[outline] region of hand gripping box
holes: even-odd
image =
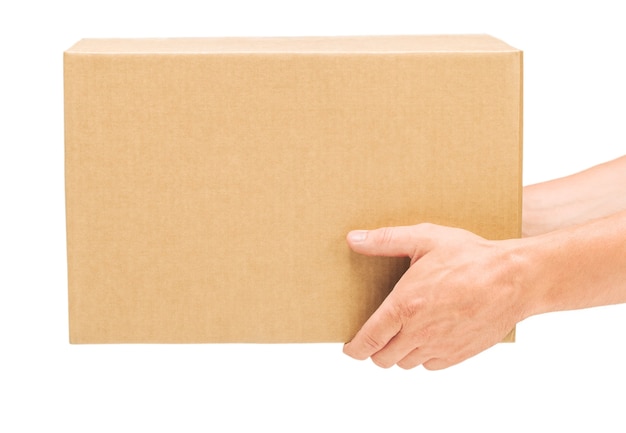
[[[402,259],[363,257],[351,252],[344,239],[348,230],[428,222],[463,227],[491,239],[519,237],[521,212],[522,52],[486,35],[438,36],[82,40],[64,53],[67,235],[70,341],[78,343],[328,342],[348,342],[393,287],[409,263]]]

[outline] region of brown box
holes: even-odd
[[[492,239],[519,237],[521,212],[522,53],[491,36],[390,36],[386,37],[82,40],[64,53],[67,235],[68,247],[70,336],[71,343],[347,342],[381,302],[408,265],[406,260],[364,257],[351,253],[344,239],[348,230],[429,222],[462,227]]]

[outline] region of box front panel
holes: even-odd
[[[344,237],[350,229],[429,222],[464,227],[489,238],[517,237],[520,223],[520,54],[432,54],[412,55],[66,55],[66,165],[71,341],[79,342],[296,342],[349,340],[389,292],[407,266],[406,260],[361,257],[350,252]]]

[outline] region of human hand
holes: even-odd
[[[411,257],[411,265],[392,291],[352,340],[344,346],[344,353],[356,359],[363,360],[369,357],[380,367],[388,368],[395,364],[406,369],[421,365],[430,370],[446,368],[473,356],[502,340],[518,321],[525,317],[522,292],[517,275],[519,259],[513,247],[516,241],[489,241],[465,230],[428,224],[413,226],[384,228],[368,231],[351,231],[347,238],[350,247],[356,252],[370,256]]]

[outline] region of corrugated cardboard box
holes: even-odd
[[[329,342],[348,341],[381,302],[408,265],[406,260],[364,257],[351,253],[344,239],[348,230],[430,222],[463,227],[491,239],[519,237],[521,209],[522,52],[486,35],[467,36],[397,36],[382,37],[82,40],[64,54],[65,94],[67,232],[68,244],[70,337],[72,343]]]

